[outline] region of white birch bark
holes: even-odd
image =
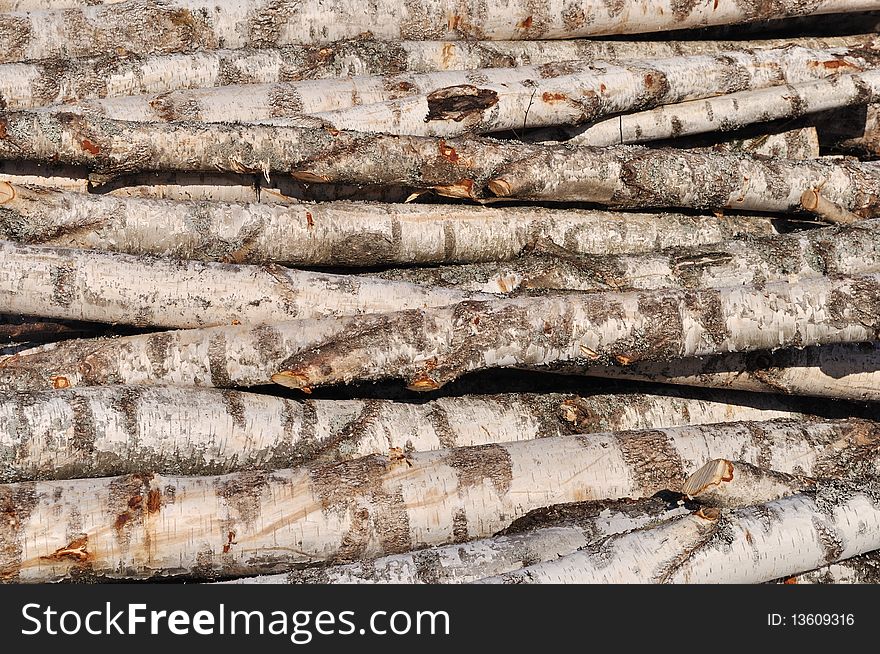
[[[835,75],[841,70],[861,71],[872,64],[860,57],[849,58],[835,56],[829,51],[790,49],[780,50],[731,51],[719,54],[613,63],[594,62],[587,66],[574,61],[546,65],[540,74],[514,84],[496,82],[490,69],[457,85],[440,86],[401,98],[312,113],[336,129],[451,138],[469,132],[482,133],[558,125],[576,125],[591,122],[608,115],[713,96],[800,82]],[[850,87],[843,84],[831,91],[847,97],[846,104],[871,101],[879,84],[870,72],[865,79],[857,78]],[[825,92],[816,102],[816,111],[841,106]],[[780,103],[777,119],[791,115],[794,101]],[[804,96],[817,93],[816,89],[804,89]],[[550,76],[543,72],[549,69],[562,74]],[[136,119],[146,119],[135,110]]]
[[[515,394],[440,398],[423,404],[384,400],[293,400],[242,392],[167,386],[100,386],[0,395],[0,483],[122,475],[148,468],[162,474],[215,474],[255,468],[274,469],[316,460],[345,460],[372,454],[431,450],[542,438],[569,434],[787,418],[809,422],[811,417],[778,400],[739,406],[724,401],[641,394],[581,396],[560,394]]]
[[[552,146],[538,154],[511,164],[487,184],[495,196],[548,201],[585,201],[623,207],[655,207],[730,208],[747,210],[789,212],[801,208],[801,195],[806,191],[820,186],[826,199],[862,217],[867,217],[877,210],[877,195],[880,191],[880,168],[870,163],[770,160],[734,153],[710,153],[662,148],[650,149],[634,146],[614,146],[603,148]]]
[[[770,283],[760,287],[585,294],[468,302],[448,307],[365,317],[342,341],[332,336],[319,345],[292,356],[273,378],[276,383],[297,388],[348,381],[390,378],[405,379],[412,390],[433,390],[469,371],[503,367],[538,367],[564,363],[621,364],[785,347],[869,341],[878,337],[879,322],[880,274],[848,278],[801,279],[796,283]]]
[[[489,575],[499,574],[570,553],[603,537],[659,523],[687,512],[684,508],[670,506],[662,500],[651,498],[633,501],[586,502],[563,506],[577,507],[583,514],[575,518],[517,533],[504,532],[493,537],[388,556],[356,563],[296,570],[281,574],[246,577],[222,583],[241,584],[305,584],[310,583],[365,584],[389,583],[404,584],[445,584],[473,582]]]
[[[713,459],[691,474],[682,485],[681,492],[706,506],[721,508],[735,508],[756,505],[812,489],[815,483],[812,479],[755,466],[741,461],[732,461],[725,459]]]
[[[185,328],[240,323],[252,324],[293,319],[345,315],[449,304],[464,299],[462,292],[418,285],[303,271],[271,265],[263,267],[187,261],[76,249],[28,246],[0,240],[0,303],[7,312],[51,318],[126,324]]]
[[[786,577],[778,582],[787,584],[875,584],[880,583],[880,549],[847,559],[809,571]]]
[[[768,131],[760,135],[740,139],[724,140],[713,144],[707,148],[717,152],[742,152],[754,155],[763,155],[769,157],[799,160],[820,158],[820,146],[818,132],[814,126],[804,127],[781,131]]]
[[[861,74],[836,76],[828,79],[740,92],[718,97],[690,101],[676,105],[670,104],[647,111],[625,115],[601,121],[575,133],[567,142],[571,144],[597,146],[639,143],[718,131],[732,131],[752,124],[799,117],[832,109],[873,102],[880,92],[880,71],[870,70]]]
[[[624,213],[571,209],[563,211],[533,207],[498,208],[428,204],[298,203],[286,205],[180,202],[69,193],[0,183],[0,238],[27,244],[81,248],[181,258],[255,264],[272,263],[295,266],[372,266],[394,264],[510,260],[538,241],[545,240],[576,253],[638,252],[691,243],[712,243],[747,234],[777,234],[770,218],[698,216],[666,213]]]
[[[837,37],[723,41],[616,41],[584,40],[556,41],[376,41],[356,39],[317,46],[302,45],[279,48],[223,50],[144,56],[128,53],[109,62],[105,56],[81,59],[60,58],[24,63],[0,64],[0,96],[9,111],[98,98],[165,93],[171,91],[238,84],[268,84],[301,80],[340,77],[540,65],[554,62],[580,60],[653,59],[715,53],[732,50],[796,46],[812,49],[835,49],[835,54],[843,54],[842,49],[875,48],[876,33]]]
[[[589,367],[579,369],[586,375],[651,381],[680,385],[781,394],[785,394],[875,402],[880,401],[880,342],[868,343],[846,343],[745,354],[728,354],[707,358],[693,358],[653,363],[639,363],[626,367]]]
[[[536,251],[503,264],[499,262],[431,268],[392,269],[376,275],[386,279],[505,295],[521,294],[548,289],[589,291],[676,288],[704,288],[753,285],[833,275],[850,275],[880,271],[880,219],[870,219],[851,225],[762,237],[738,239],[697,247],[678,247],[653,253],[576,256],[554,246],[546,246],[539,242]]]
[[[10,112],[0,118],[0,156],[15,160],[55,161],[88,167],[95,182],[133,172],[179,170],[262,174],[291,173],[298,181],[352,184],[387,184],[431,189],[445,197],[479,197],[486,182],[495,196],[561,200],[580,200],[625,206],[731,207],[756,210],[789,211],[799,206],[801,192],[818,186],[829,200],[860,215],[880,207],[880,168],[869,162],[763,160],[743,154],[726,154],[621,146],[605,149],[553,147],[469,137],[446,141],[420,137],[407,137],[260,125],[177,123],[166,124],[134,123],[60,113]],[[660,187],[654,183],[658,177],[668,181]]]
[[[0,25],[0,61],[17,61],[55,57],[61,55],[81,57],[117,50],[144,53],[174,52],[223,48],[270,47],[297,43],[326,43],[370,33],[378,40],[558,39],[611,34],[628,34],[761,21],[792,16],[866,11],[876,9],[875,0],[817,0],[807,3],[786,0],[769,8],[754,0],[719,0],[719,4],[676,4],[670,0],[634,0],[620,7],[596,2],[572,9],[559,0],[537,7],[523,0],[506,0],[488,12],[485,6],[473,0],[452,8],[435,0],[420,0],[403,7],[386,2],[367,9],[342,0],[308,3],[216,0],[171,0],[160,3],[153,0],[131,1],[104,6],[5,14]]]
[[[755,506],[725,511],[706,509],[687,517],[674,519],[660,526],[615,537],[562,558],[484,580],[490,583],[753,583],[768,581],[810,570],[880,548],[880,505],[875,480],[861,484],[846,482],[825,482],[813,493],[796,495]]]
[[[18,161],[0,160],[0,183],[27,185],[34,185],[42,187],[50,187],[70,192],[87,193],[88,189],[87,170],[77,168],[37,164],[26,161]],[[9,192],[5,185],[0,192],[0,200],[6,200]]]
[[[619,435],[567,436],[422,453],[375,455],[345,462],[269,472],[249,471],[218,477],[165,477],[146,473],[89,480],[28,482],[0,486],[0,505],[9,519],[0,525],[0,579],[23,582],[52,581],[83,574],[131,578],[181,574],[203,577],[271,572],[276,567],[316,561],[341,562],[410,551],[415,544],[438,545],[490,536],[530,510],[561,502],[647,496],[684,480],[684,467],[693,461],[737,451],[745,459],[769,456],[769,465],[782,471],[794,465],[809,474],[819,466],[837,466],[850,450],[839,446],[841,437],[864,438],[866,422],[843,421],[816,428],[816,437],[805,441],[802,424],[743,423],[721,427],[676,428],[678,433],[634,432]]]

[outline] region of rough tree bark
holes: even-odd
[[[472,261],[496,261],[512,259],[538,240],[547,240],[576,253],[637,252],[690,243],[712,243],[747,234],[777,234],[770,219],[750,216],[728,217],[604,212],[593,210],[553,210],[536,207],[487,208],[457,205],[333,203],[279,205],[143,200],[59,192],[55,190],[0,184],[0,238],[29,244],[85,248],[180,258],[256,264],[271,263],[296,266],[372,266],[391,264],[462,263]]]
[[[326,316],[338,316],[436,305],[443,306],[463,299],[464,293],[453,290],[433,289],[420,285],[303,271],[273,265],[259,266],[181,261],[160,257],[137,256],[77,249],[28,246],[0,240],[0,303],[7,312],[51,318],[150,326],[187,328],[239,323],[247,324]]]
[[[425,72],[538,65],[561,61],[582,60],[652,59],[715,53],[732,50],[797,46],[815,50],[865,48],[869,55],[876,46],[876,34],[859,35],[823,38],[807,37],[793,39],[684,41],[379,41],[356,39],[321,45],[300,45],[268,49],[219,50],[151,56],[131,53],[108,60],[106,56],[82,59],[58,58],[26,63],[0,64],[0,95],[9,111],[89,99],[154,93],[158,94],[176,90],[239,84],[267,84],[308,79]]]
[[[880,492],[876,478],[862,482],[834,481],[820,483],[815,492],[800,494],[755,506],[725,511],[709,508],[683,518],[676,518],[660,526],[609,538],[565,557],[485,580],[497,583],[752,583],[768,581],[810,570],[880,548]]]
[[[342,0],[303,3],[284,0],[267,5],[261,0],[238,1],[224,0],[132,0],[104,6],[51,10],[32,14],[18,13],[5,14],[0,22],[0,61],[19,61],[54,57],[62,54],[79,57],[97,55],[110,51],[153,53],[252,47],[271,47],[299,43],[326,43],[358,36],[368,31],[378,40],[558,39],[611,34],[628,34],[752,22],[794,16],[876,10],[875,0],[817,0],[806,5],[795,0],[784,0],[769,7],[755,0],[719,0],[719,5],[679,6],[669,0],[634,0],[622,11],[599,2],[572,11],[560,0],[535,8],[525,0],[507,0],[487,14],[485,6],[473,0],[451,9],[430,0],[415,1],[402,8],[387,2],[367,10]]]
[[[830,51],[787,48],[780,50],[731,51],[720,54],[650,60],[624,61],[613,64],[601,62],[556,62],[540,68],[539,74],[517,78],[515,85],[494,79],[505,69],[489,69],[470,75],[463,83],[433,86],[413,80],[418,90],[401,97],[313,113],[333,128],[410,135],[451,137],[470,132],[483,133],[544,126],[582,124],[613,114],[667,104],[783,84],[790,84],[835,75],[841,70],[859,71],[871,66],[873,58],[839,56]],[[864,81],[858,78],[856,87],[864,101],[871,100],[871,72]],[[136,121],[149,118],[134,108],[131,113]],[[121,117],[125,111],[121,109],[107,117]],[[822,109],[841,105],[825,104]]]
[[[765,283],[831,275],[850,275],[880,271],[880,219],[871,219],[851,225],[762,237],[739,239],[697,247],[678,247],[658,252],[632,255],[573,255],[553,245],[546,246],[540,240],[535,252],[506,263],[487,263],[429,268],[391,269],[377,274],[385,279],[499,294],[526,294],[534,290],[553,289],[588,291],[674,288],[705,288],[748,285],[759,286]]]
[[[868,71],[861,74],[836,76],[828,79],[743,92],[666,106],[601,121],[586,128],[573,130],[574,134],[567,142],[571,144],[596,146],[639,143],[717,131],[732,131],[752,124],[776,120],[797,118],[808,114],[872,102],[880,95],[880,71]]]
[[[796,283],[769,283],[764,286],[693,290],[662,290],[622,293],[602,293],[466,302],[448,307],[365,317],[341,339],[332,337],[291,357],[272,380],[295,389],[358,379],[404,378],[412,390],[433,390],[469,371],[502,367],[538,367],[564,363],[629,364],[638,361],[666,361],[683,357],[830,343],[871,341],[880,335],[880,274],[848,278],[801,279]]]
[[[812,418],[779,401],[732,406],[719,396],[716,401],[640,394],[583,396],[556,394],[516,394],[440,398],[423,404],[384,400],[289,400],[266,395],[196,388],[119,386],[78,388],[0,395],[0,483],[120,475],[148,469],[161,474],[217,474],[255,468],[274,469],[317,460],[344,460],[392,451],[424,451],[601,431],[641,429],[750,420],[797,419],[809,422]]]
[[[559,200],[582,200],[625,206],[731,207],[756,210],[789,211],[799,206],[801,192],[822,185],[823,195],[840,206],[860,214],[880,207],[880,167],[865,163],[814,161],[767,161],[746,155],[697,152],[627,146],[598,149],[585,147],[545,146],[470,137],[449,140],[318,130],[309,128],[187,123],[155,124],[133,123],[60,113],[11,112],[0,118],[0,156],[15,160],[56,161],[88,167],[95,182],[130,172],[177,170],[275,174],[286,171],[301,181],[359,184],[390,184],[432,189],[439,194],[454,197],[477,197],[486,183],[496,196]],[[654,182],[659,178],[670,180],[660,188]]]
[[[164,477],[146,473],[88,480],[29,482],[0,486],[0,506],[11,519],[0,522],[0,579],[12,581],[51,581],[83,574],[131,578],[176,574],[206,577],[216,574],[253,574],[286,565],[316,561],[340,562],[409,551],[418,543],[430,546],[490,536],[530,510],[561,502],[649,496],[685,479],[684,467],[714,456],[737,455],[754,461],[765,460],[775,469],[802,469],[807,475],[822,467],[848,465],[852,456],[866,462],[864,441],[877,439],[876,425],[860,421],[840,421],[817,426],[775,422],[680,428],[670,431],[558,437],[422,453],[375,455],[344,462],[268,472],[249,471],[216,477]],[[813,431],[813,438],[804,439],[804,429]],[[843,438],[851,447],[840,447]]]
[[[499,574],[572,552],[603,537],[659,523],[687,512],[685,508],[671,507],[665,501],[655,498],[650,499],[585,502],[550,507],[532,512],[519,520],[525,519],[538,512],[563,513],[559,518],[521,532],[506,531],[494,537],[388,556],[351,564],[293,570],[288,573],[241,578],[227,582],[232,584],[383,583],[411,584],[469,583],[490,575]]]
[[[812,571],[804,572],[779,580],[779,582],[789,584],[875,584],[880,583],[880,549],[818,568]]]
[[[804,191],[821,187],[824,198],[865,218],[880,209],[880,168],[870,163],[845,162],[768,160],[737,153],[707,153],[665,148],[652,149],[635,146],[617,146],[602,148],[552,146],[535,155],[513,163],[488,182],[489,188],[496,196],[547,201],[585,201],[623,207],[656,207],[729,208],[762,211],[790,212],[801,208],[801,196]]]
[[[798,349],[781,349],[770,352],[735,353],[705,358],[690,358],[654,363],[636,363],[631,366],[602,366],[579,368],[579,372],[593,376],[641,380],[706,388],[719,388],[779,394],[801,395],[862,401],[880,401],[880,342],[834,344]]]

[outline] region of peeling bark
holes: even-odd
[[[875,402],[880,401],[880,343],[844,343],[794,349],[728,354],[707,358],[691,358],[655,363],[639,363],[626,367],[589,367],[579,369],[584,375],[642,380],[706,388],[719,388],[768,393],[799,395]]]
[[[0,238],[29,244],[84,248],[180,258],[255,264],[272,263],[295,266],[371,266],[397,264],[510,260],[538,240],[546,240],[580,253],[636,252],[689,243],[713,243],[744,234],[775,234],[771,219],[745,216],[732,218],[670,214],[615,213],[589,210],[551,210],[534,207],[491,208],[449,205],[331,203],[276,205],[162,201],[66,193],[50,190],[0,184]]]
[[[724,511],[704,509],[690,516],[674,519],[660,526],[616,536],[562,558],[484,580],[493,583],[751,583],[774,580],[866,553],[880,548],[880,502],[876,479],[870,479],[861,484],[845,481],[821,483],[815,492],[800,494],[755,506]]]
[[[627,366],[637,361],[664,361],[685,357],[786,347],[871,341],[880,335],[880,311],[878,307],[880,275],[854,277],[802,279],[795,283],[772,282],[762,286],[696,290],[662,290],[624,293],[603,293],[467,302],[442,308],[365,317],[341,340],[332,337],[290,358],[272,379],[278,384],[298,388],[358,380],[404,378],[412,390],[433,390],[469,371],[503,367],[536,367],[569,363],[600,365],[616,362]]]
[[[241,323],[247,324],[324,316],[334,316],[447,304],[462,300],[463,294],[454,290],[432,289],[423,286],[295,270],[271,265],[261,267],[230,264],[192,262],[76,249],[28,246],[0,240],[0,303],[7,312],[51,318],[151,326],[184,328]]]
[[[490,536],[528,511],[560,502],[647,496],[682,481],[690,462],[737,451],[743,458],[768,456],[771,467],[784,471],[795,466],[810,475],[819,466],[836,466],[851,454],[867,465],[863,443],[877,440],[877,429],[862,421],[842,421],[810,425],[778,423],[746,423],[716,427],[683,427],[670,431],[559,437],[423,453],[375,455],[345,462],[268,472],[248,471],[217,477],[166,477],[144,474],[86,480],[33,482],[0,486],[0,506],[11,507],[15,519],[0,524],[0,579],[33,582],[83,576],[138,578],[177,574],[204,577],[277,571],[277,567],[318,561],[341,562],[411,551],[414,544],[437,545]],[[75,548],[82,556],[61,556],[57,553]]]

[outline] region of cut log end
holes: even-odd
[[[14,186],[11,183],[3,181],[5,182],[0,182],[0,204],[3,204],[12,200],[15,198],[16,194]]]
[[[511,187],[509,183],[502,178],[497,178],[488,182],[488,187],[493,194],[500,197],[508,197],[511,193]]]
[[[733,480],[733,474],[734,468],[733,463],[725,459],[713,459],[705,464],[687,478],[682,487],[682,493],[692,498],[704,492],[709,488],[720,485],[723,482],[728,482]]]
[[[808,189],[802,193],[800,200],[802,209],[815,215],[825,221],[837,224],[849,224],[857,222],[861,220],[859,216],[836,204],[826,199],[820,194],[818,189]]]
[[[307,375],[288,370],[276,373],[271,376],[271,381],[276,384],[289,388],[301,390],[308,393],[310,392],[310,382]]]

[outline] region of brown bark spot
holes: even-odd
[[[136,524],[141,521],[144,515],[144,505],[143,498],[150,493],[150,485],[153,475],[136,473],[113,478],[108,485],[108,502],[107,507],[109,512],[116,515],[114,526],[116,540],[120,548],[125,552],[131,544],[132,532]]]
[[[528,30],[532,26],[533,20],[532,16],[529,16],[524,19],[520,21],[517,25],[520,29]]]
[[[439,89],[427,95],[428,112],[424,122],[429,122],[433,120],[449,120],[460,122],[466,119],[478,120],[482,118],[483,112],[498,103],[497,92],[487,89],[481,89],[471,85],[459,85]]]
[[[449,454],[448,463],[456,471],[460,489],[464,490],[484,484],[488,479],[498,494],[503,495],[509,490],[513,475],[511,457],[506,448],[496,443],[476,446],[459,448],[454,450]]]
[[[0,580],[7,581],[14,581],[19,576],[22,560],[22,534],[34,508],[37,503],[36,484],[32,482],[25,482],[17,484],[0,485]]]
[[[160,511],[162,504],[162,498],[161,491],[157,488],[151,488],[147,495],[147,512],[150,514]]]
[[[255,523],[259,518],[261,510],[261,498],[269,487],[270,473],[265,471],[251,470],[237,473],[220,478],[217,483],[217,492],[225,500],[227,504],[237,515],[239,520],[248,525]]]
[[[567,97],[564,93],[552,92],[544,92],[542,95],[542,100],[546,103],[554,103],[558,101],[562,101],[567,99]]]
[[[305,215],[307,223],[307,227],[310,229],[313,229],[315,225],[312,213],[308,211],[306,211]]]
[[[235,531],[227,531],[227,542],[223,544],[222,549],[223,553],[226,554],[230,551],[233,544],[236,544],[234,540],[235,538]]]
[[[453,516],[453,539],[455,543],[462,543],[469,540],[468,523],[467,515],[464,508],[459,508]]]
[[[0,139],[5,139],[8,133],[7,129],[8,127],[8,122],[6,118],[0,117]]]
[[[686,478],[682,460],[672,441],[665,432],[657,430],[643,431],[622,432],[617,439],[622,456],[633,477],[635,489],[642,496],[649,496],[662,490],[678,491]]]
[[[65,546],[58,549],[49,555],[39,557],[44,560],[52,560],[56,561],[71,560],[81,563],[90,559],[92,555],[87,551],[88,541],[88,537],[86,534],[76,538]]]
[[[441,157],[452,163],[458,162],[460,158],[456,151],[453,147],[447,145],[443,139],[440,139],[438,143],[438,149]]]
[[[82,139],[80,144],[83,150],[88,152],[93,155],[99,154],[101,150],[99,146],[87,139]]]
[[[62,389],[67,388],[71,386],[70,381],[64,376],[58,375],[50,376],[50,380],[54,389]]]

